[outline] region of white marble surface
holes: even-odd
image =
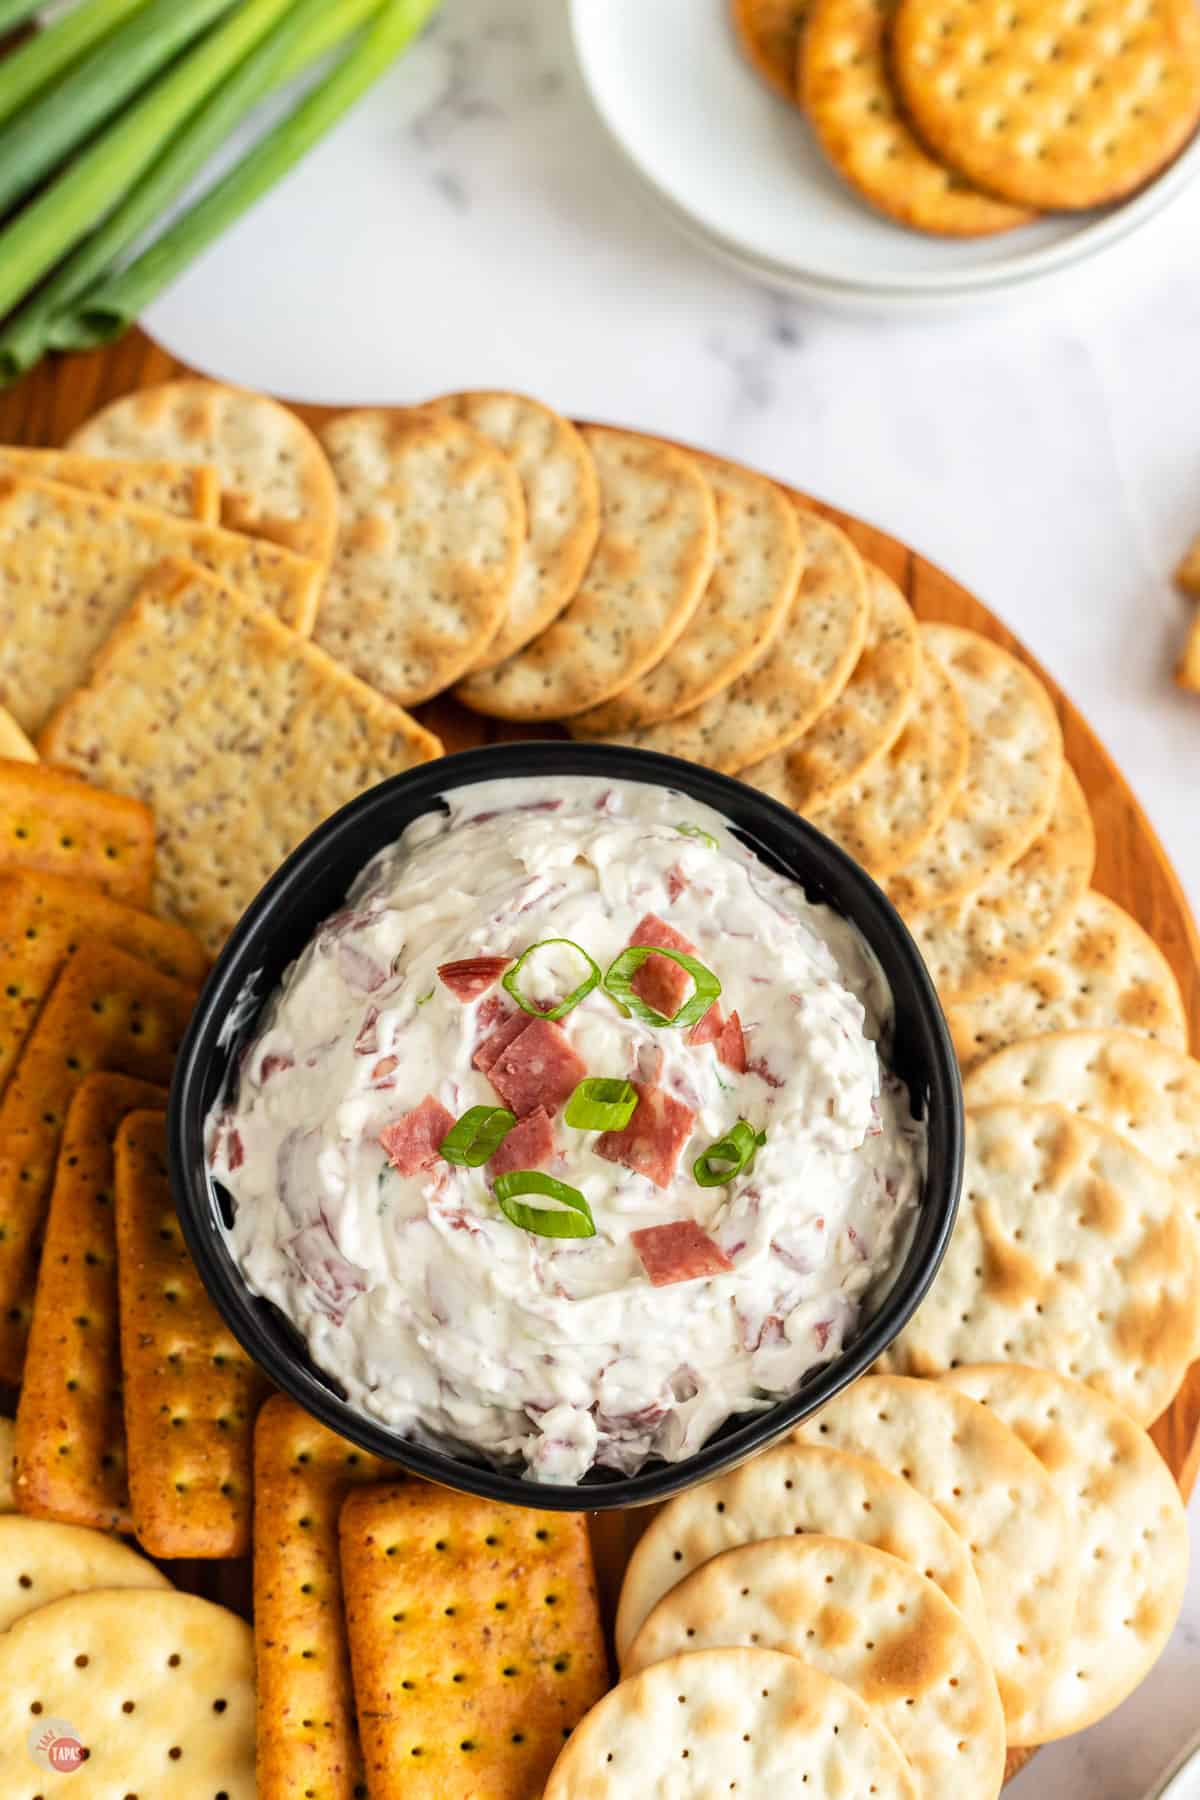
[[[1066,288],[984,316],[916,322],[838,318],[761,289],[679,241],[649,208],[591,114],[574,69],[564,12],[557,0],[449,0],[436,29],[320,151],[156,305],[146,323],[171,349],[206,370],[299,398],[402,402],[468,383],[528,387],[569,413],[648,427],[748,460],[896,532],[965,581],[1030,644],[1096,725],[1133,783],[1200,910],[1200,703],[1173,690],[1169,670],[1187,614],[1168,573],[1200,522],[1200,184],[1150,239]],[[1135,1800],[1200,1720],[1200,1574],[1174,1639],[1150,1682],[1106,1723],[1041,1754],[1013,1791],[1026,1799]]]

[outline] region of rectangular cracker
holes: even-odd
[[[146,907],[149,903],[154,867],[154,819],[146,805],[128,796],[106,792],[68,773],[25,761],[0,760],[0,871],[21,868],[64,876],[98,889],[131,906]]]
[[[114,1151],[121,1353],[130,1498],[135,1532],[144,1549],[158,1557],[224,1558],[246,1555],[251,1547],[252,1444],[255,1415],[269,1385],[217,1314],[184,1244],[171,1194],[166,1153],[166,1114],[158,1110],[128,1113],[117,1132]]]
[[[0,1514],[10,1513],[15,1510],[14,1495],[14,1459],[13,1455],[14,1423],[10,1418],[0,1417]]]
[[[84,680],[91,662],[145,578],[167,556],[187,557],[270,609],[292,629],[307,635],[314,622],[321,580],[321,567],[278,546],[209,525],[170,518],[150,508],[124,504],[64,486],[0,472],[0,698],[24,729],[34,736],[57,706]]]
[[[214,953],[264,882],[310,831],[349,800],[386,777],[442,754],[439,740],[312,645],[299,640],[267,612],[185,563],[165,567],[147,581],[95,664],[88,684],[67,701],[42,735],[41,748],[49,759],[85,771],[153,805],[159,832],[156,910],[187,923]]]
[[[165,1106],[165,1089],[121,1075],[100,1073],[89,1076],[76,1091],[68,1112],[51,1197],[16,1418],[16,1495],[20,1510],[28,1515],[109,1531],[130,1531],[119,1346],[113,1139],[123,1118],[134,1109]]]
[[[403,1793],[406,1800],[524,1800],[540,1791],[566,1736],[609,1685],[585,1515],[505,1507],[421,1482],[358,1489],[341,1511],[341,1559],[358,1720],[371,1800]]]
[[[220,484],[216,470],[206,465],[190,466],[164,458],[135,461],[109,459],[54,449],[0,446],[0,470],[77,488],[123,502],[146,506],[176,517],[211,524],[219,522]]]
[[[174,1056],[195,999],[194,989],[107,945],[85,942],[58,975],[0,1103],[0,1175],[0,1380],[19,1381],[31,1310],[42,1227],[68,1108],[77,1088],[91,1071],[105,1070],[167,1085]]]
[[[1200,691],[1200,614],[1192,622],[1176,672],[1176,682],[1183,688],[1194,691]]]
[[[303,1793],[317,1800],[351,1800],[362,1791],[363,1767],[355,1717],[338,1553],[338,1515],[351,1487],[398,1474],[396,1470],[325,1428],[288,1397],[276,1393],[260,1409],[254,1437],[254,1610],[258,1697],[257,1772],[259,1800],[286,1800]]]

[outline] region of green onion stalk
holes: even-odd
[[[54,25],[38,32],[0,61],[0,123],[4,123],[96,43],[146,4],[146,0],[84,0]],[[23,0],[0,0],[0,33],[7,32],[33,15],[38,6]]]

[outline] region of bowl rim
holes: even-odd
[[[736,780],[680,759],[625,746],[529,739],[456,752],[388,778],[350,801],[316,828],[268,880],[238,922],[205,982],[178,1053],[168,1101],[168,1156],[172,1194],[185,1241],[216,1310],[250,1357],[281,1391],[347,1441],[416,1476],[495,1501],[544,1510],[607,1511],[654,1503],[725,1472],[784,1437],[867,1370],[903,1329],[934,1281],[955,1224],[962,1179],[965,1122],[957,1059],[932,980],[901,917],[869,875],[834,843],[782,804]],[[513,1470],[475,1463],[404,1437],[332,1392],[301,1352],[266,1327],[267,1304],[252,1295],[230,1254],[204,1155],[205,1088],[214,1061],[225,1062],[269,995],[264,992],[233,1026],[254,972],[267,960],[256,948],[269,940],[279,903],[343,860],[345,892],[371,857],[448,790],[497,779],[540,775],[549,779],[588,774],[678,790],[723,814],[742,837],[803,885],[833,883],[853,893],[853,904],[834,907],[861,930],[882,962],[881,940],[917,995],[917,1027],[928,1062],[928,1166],[916,1228],[884,1299],[847,1350],[814,1370],[792,1396],[725,1424],[692,1455],[676,1463],[655,1459],[633,1476],[610,1475],[576,1485],[538,1483]],[[373,839],[377,848],[364,854],[358,834],[367,822],[384,825],[397,799],[428,801]]]

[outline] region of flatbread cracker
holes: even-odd
[[[26,732],[36,737],[52,713],[86,678],[91,664],[146,578],[167,557],[186,557],[212,572],[248,599],[268,606],[287,625],[304,635],[310,630],[318,598],[320,566],[280,548],[213,527],[170,518],[149,508],[123,504],[63,486],[0,473],[0,698]]]
[[[186,565],[164,568],[146,584],[93,667],[89,683],[70,698],[42,735],[43,753],[151,804],[159,831],[155,909],[188,925],[213,953],[261,886],[307,834],[343,804],[384,778],[442,754],[439,740],[313,647],[297,639],[263,610]]]
[[[716,505],[718,532],[716,560],[697,610],[666,656],[637,681],[605,703],[567,721],[572,737],[593,738],[679,716],[723,690],[762,656],[782,628],[801,573],[802,549],[795,508],[784,492],[766,478],[728,462],[707,456],[696,458],[712,488]]]
[[[838,795],[868,772],[895,743],[914,708],[922,655],[917,621],[902,593],[884,573],[868,561],[866,568],[869,608],[865,640],[853,672],[839,696],[793,745],[741,771],[741,779],[802,813],[828,807]]]
[[[906,862],[929,842],[950,811],[965,779],[969,742],[965,709],[952,681],[936,657],[923,648],[913,712],[892,747],[827,805],[809,810],[810,821],[878,879]]]
[[[713,567],[717,543],[716,509],[712,489],[698,461],[682,451],[637,433],[587,426],[581,433],[596,466],[601,500],[601,529],[593,555],[576,595],[551,626],[515,656],[458,684],[457,696],[473,710],[505,719],[538,720],[563,718],[592,708],[636,681],[665,656],[695,614]]]
[[[994,1800],[1003,1784],[1006,1754],[1005,1722],[994,1675],[986,1656],[958,1612],[937,1587],[907,1563],[882,1550],[832,1535],[771,1538],[721,1553],[692,1573],[660,1601],[637,1635],[629,1653],[627,1674],[681,1654],[723,1646],[755,1646],[794,1655],[849,1687],[887,1728],[910,1766],[924,1800]]]
[[[890,898],[904,914],[950,905],[975,891],[1022,856],[1045,828],[1055,802],[1063,760],[1062,732],[1049,695],[1037,677],[1013,656],[979,634],[959,627],[927,624],[922,627],[923,642],[949,672],[966,707],[970,740],[966,778],[947,817],[915,857],[889,874],[885,885]]]
[[[502,1506],[425,1484],[411,1483],[359,1489],[346,1500],[341,1513],[341,1559],[358,1720],[371,1800],[402,1792],[408,1800],[449,1800],[450,1795],[484,1794],[514,1800],[539,1792],[564,1739],[609,1684],[585,1516]]]
[[[1082,1729],[1113,1710],[1145,1678],[1169,1638],[1184,1599],[1189,1557],[1187,1519],[1179,1489],[1151,1439],[1119,1409],[1090,1388],[1040,1369],[1007,1364],[960,1368],[942,1379],[991,1409],[1038,1457],[1064,1494],[1072,1521],[1071,1548],[1081,1576],[1068,1649],[1060,1674],[1036,1706],[1021,1735],[1042,1743]]]
[[[219,523],[220,485],[215,469],[207,467],[187,467],[168,460],[126,462],[55,450],[0,446],[0,469],[98,493],[118,501],[139,504],[182,518],[210,524]]]
[[[36,749],[9,713],[0,707],[0,759],[20,762],[35,763],[39,761]]]
[[[1009,1043],[1040,1034],[1075,1029],[1111,1028],[1128,1030],[1184,1051],[1188,1045],[1188,1024],[1179,985],[1163,953],[1137,922],[1107,897],[1089,889],[1058,936],[1022,975],[948,1009],[948,1023],[963,1072]]]
[[[356,1725],[338,1555],[338,1515],[349,1489],[397,1473],[393,1468],[329,1431],[283,1394],[275,1394],[259,1410],[254,1439],[254,1614],[257,1678],[257,1771],[259,1800],[288,1800],[309,1790],[328,1800],[353,1800],[363,1789],[363,1766]]]
[[[1054,1679],[1064,1654],[1075,1595],[1075,1574],[1068,1552],[1068,1517],[1051,1478],[1024,1445],[985,1408],[936,1383],[875,1374],[857,1382],[794,1433],[801,1442],[825,1443],[877,1458],[923,1493],[969,1545],[987,1608],[992,1658],[1009,1733]]]
[[[129,906],[143,908],[149,903],[154,867],[154,818],[147,806],[124,795],[110,793],[40,764],[0,760],[0,872],[19,870],[43,872],[94,888]]]
[[[554,1767],[543,1800],[628,1800],[631,1795],[694,1796],[702,1800],[735,1790],[748,1795],[799,1795],[804,1784],[816,1795],[876,1796],[876,1800],[917,1800],[919,1789],[897,1744],[877,1718],[849,1688],[796,1657],[765,1649],[722,1647],[674,1657],[647,1668],[610,1691],[579,1726]],[[694,1764],[696,1773],[679,1774],[684,1761]]]
[[[1192,621],[1182,654],[1177,665],[1175,677],[1177,683],[1181,688],[1200,692],[1200,614]]]
[[[99,1531],[12,1515],[0,1519],[0,1633],[6,1632],[21,1618],[68,1595],[95,1590],[170,1590],[172,1583],[150,1560],[119,1540]]]
[[[908,1375],[935,1376],[961,1364],[997,1361],[1031,1363],[1087,1383],[1146,1426],[1171,1402],[1192,1359],[1200,1324],[1200,1251],[1191,1217],[1169,1181],[1125,1141],[1105,1128],[1057,1107],[1017,1103],[972,1108],[968,1113],[963,1197],[952,1241],[929,1295],[887,1354],[888,1366]]]
[[[119,1337],[113,1141],[124,1116],[139,1108],[166,1107],[166,1089],[121,1075],[98,1073],[84,1079],[69,1106],[51,1197],[16,1416],[16,1490],[22,1511],[35,1517],[111,1531],[133,1529],[129,1505]]]
[[[339,523],[336,482],[315,436],[292,411],[264,395],[199,379],[182,379],[128,394],[91,417],[69,440],[68,449],[111,458],[166,457],[182,463],[208,465],[215,469],[221,486],[221,521],[228,529],[266,539],[327,566]]]
[[[0,1515],[10,1513],[15,1510],[14,1489],[14,1420],[0,1416]]]
[[[944,1007],[1021,976],[1059,935],[1089,887],[1095,863],[1095,832],[1085,795],[1072,769],[1064,762],[1053,814],[1043,832],[1012,866],[996,874],[961,901],[930,911],[905,912],[905,920],[933,977]]]
[[[138,1541],[154,1556],[220,1558],[247,1554],[251,1541],[252,1442],[255,1414],[267,1390],[267,1382],[216,1312],[184,1244],[171,1193],[167,1163],[165,1113],[146,1110],[128,1114],[119,1127],[114,1146],[114,1179],[125,1419],[131,1508]]]
[[[745,55],[759,74],[783,97],[795,101],[797,55],[809,9],[807,0],[732,0],[731,13],[733,26]]]

